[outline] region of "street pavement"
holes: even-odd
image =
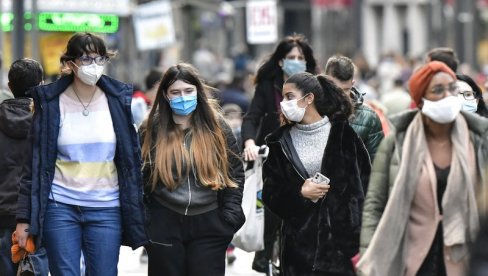
[[[142,247],[132,252],[131,248],[125,246],[121,246],[120,255],[118,268],[119,272],[119,276],[147,276],[147,263],[140,263],[140,256],[142,251]],[[252,260],[253,260],[254,253],[248,253],[236,248],[235,250],[236,260],[232,265],[228,265],[226,269],[226,276],[264,276],[265,274],[256,272],[251,269]]]

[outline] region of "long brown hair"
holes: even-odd
[[[142,155],[145,167],[154,160],[150,180],[151,190],[154,191],[160,179],[169,190],[173,190],[183,181],[187,178],[191,168],[201,184],[215,190],[231,187],[236,188],[237,184],[231,178],[229,174],[228,156],[226,136],[219,122],[221,118],[217,102],[206,95],[213,89],[203,83],[194,67],[189,64],[181,63],[169,68],[164,75],[158,88],[156,98],[147,120],[142,148]],[[197,106],[190,119],[190,128],[189,133],[193,136],[189,151],[185,147],[183,143],[185,136],[184,131],[175,124],[172,118],[172,110],[166,96],[167,90],[177,79],[197,87]],[[154,159],[150,158],[154,153]]]

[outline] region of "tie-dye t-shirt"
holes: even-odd
[[[116,143],[116,138],[106,96],[100,89],[88,107],[89,113],[87,117],[82,114],[84,109],[80,102],[62,93],[60,97],[60,129],[58,139],[58,148],[55,172],[50,199],[67,204],[90,207],[114,207],[119,206],[119,190],[117,172],[114,162]]]

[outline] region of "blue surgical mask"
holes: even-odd
[[[196,108],[197,104],[197,96],[179,96],[181,97],[177,97],[170,100],[170,106],[175,114],[179,115],[184,116],[191,114]]]
[[[477,104],[476,100],[464,100],[462,107],[462,110],[468,112],[475,113],[477,110]]]
[[[301,60],[289,59],[284,59],[282,68],[284,72],[285,72],[287,76],[291,76],[294,74],[304,72],[306,71],[306,62]]]

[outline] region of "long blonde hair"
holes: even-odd
[[[164,75],[158,88],[156,98],[147,120],[142,148],[142,156],[145,167],[153,162],[150,181],[144,185],[151,185],[151,192],[155,189],[160,179],[169,190],[173,190],[188,177],[191,168],[201,184],[214,190],[218,190],[227,187],[237,187],[235,181],[230,177],[228,159],[229,154],[226,136],[220,124],[221,117],[216,100],[208,99],[207,94],[212,88],[204,84],[193,65],[182,63],[169,68]],[[178,80],[197,86],[197,106],[190,119],[190,128],[189,133],[193,136],[189,152],[183,144],[185,134],[173,121],[171,108],[165,95],[168,88]],[[154,154],[154,160],[150,156]]]

